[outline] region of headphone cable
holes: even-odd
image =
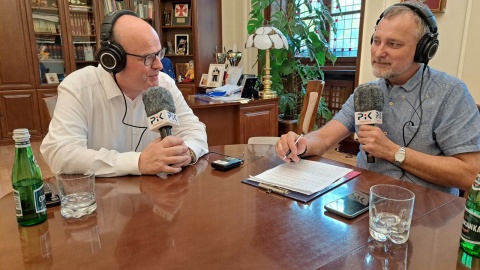
[[[113,77],[116,84],[122,94],[122,96],[124,100],[124,104],[125,108],[124,115],[122,119],[122,122],[124,125],[136,128],[142,128],[143,130],[141,134],[140,138],[135,149],[135,153],[136,152],[138,148],[142,138],[144,134],[147,129],[147,127],[137,126],[126,123],[125,124],[125,120],[127,112],[127,107],[126,98],[124,93],[120,87],[117,81],[115,72],[113,72]]]
[[[423,87],[424,74],[428,64],[428,61],[424,66],[423,68],[420,87],[419,92],[419,99],[420,103],[418,107],[417,108],[411,107],[414,108],[414,112],[411,117],[409,121],[408,121],[403,125],[402,132],[403,142],[406,148],[407,147],[408,147],[420,130],[423,116],[423,106],[422,108],[423,101],[427,100],[426,99],[422,100],[421,95]],[[419,124],[417,129],[411,139],[406,144],[405,135],[405,128],[408,123],[411,123],[412,127],[413,125],[413,120],[412,122],[413,117],[416,113],[419,118]],[[402,179],[405,175],[412,183],[416,183],[411,178],[406,175],[406,171],[402,168],[400,168],[402,172],[402,176],[398,179]],[[417,109],[420,109],[420,115],[418,115]],[[407,102],[409,101],[405,99]]]

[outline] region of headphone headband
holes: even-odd
[[[438,29],[435,16],[433,14],[429,8],[426,8],[422,6],[418,6],[408,2],[401,2],[403,3],[399,3],[392,5],[395,6],[404,6],[409,8],[422,18],[425,23],[428,27],[431,34],[438,35]]]

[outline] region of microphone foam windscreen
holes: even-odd
[[[172,95],[170,93],[167,89],[158,86],[156,87],[150,87],[144,92],[142,96],[147,116],[153,115],[163,110],[167,110],[167,111],[172,113],[176,113],[176,111]]]
[[[364,112],[374,110],[378,111],[382,111],[384,106],[384,98],[383,93],[379,87],[379,86],[372,84],[362,84],[357,87],[354,93],[354,106],[356,112]]]

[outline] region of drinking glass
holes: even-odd
[[[95,196],[95,174],[93,170],[89,169],[68,169],[70,170],[63,171],[56,175],[57,185],[58,185],[61,199],[61,213],[64,218],[78,218],[92,213],[97,207]]]
[[[369,225],[370,234],[375,240],[383,242],[389,239],[396,244],[403,244],[408,240],[414,204],[415,194],[409,190],[405,188],[393,185],[383,184],[375,185],[370,188]]]

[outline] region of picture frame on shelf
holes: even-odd
[[[182,25],[189,26],[191,23],[191,19],[190,17],[191,11],[188,3],[179,3],[174,5],[173,16],[172,21],[172,25]]]
[[[48,84],[58,84],[59,82],[58,76],[57,73],[45,73],[46,80]]]
[[[432,13],[439,12],[445,12],[447,0],[427,0],[423,1],[423,3],[428,6]],[[408,0],[401,0],[401,2],[408,2]]]
[[[189,35],[187,34],[175,34],[175,54],[178,55],[188,55],[189,53]]]
[[[177,77],[180,76],[181,76],[182,80],[185,78],[185,75],[189,68],[189,64],[188,62],[186,63],[175,63],[175,72]]]
[[[218,87],[222,86],[225,70],[225,64],[210,64],[209,69],[207,83],[207,87]]]
[[[200,79],[199,86],[202,87],[207,87],[208,78],[208,74],[202,74],[201,81]]]

